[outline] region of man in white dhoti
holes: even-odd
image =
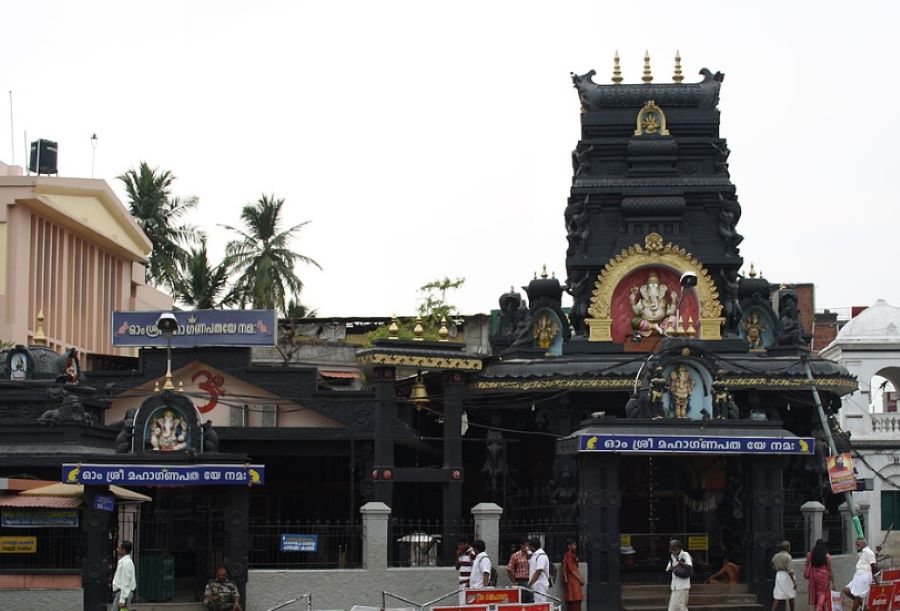
[[[877,561],[875,552],[868,546],[864,538],[859,537],[856,542],[856,546],[858,551],[858,560],[855,569],[854,575],[851,581],[843,590],[843,594],[852,599],[852,611],[858,611],[863,604],[869,592],[870,587],[873,581],[873,577],[877,570]]]
[[[775,583],[773,594],[773,600],[772,611],[776,611],[780,606],[783,610],[788,604],[791,611],[794,611],[794,600],[796,596],[796,587],[794,575],[792,568],[792,557],[790,553],[790,543],[784,540],[779,546],[780,551],[773,556],[772,561],[773,568],[776,572]]]

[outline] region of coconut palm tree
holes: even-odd
[[[206,239],[204,235],[200,240],[200,246],[196,248],[191,248],[187,255],[187,259],[179,267],[179,273],[173,288],[173,296],[178,302],[195,309],[215,309],[229,306],[237,302],[235,292],[229,289],[229,268],[224,262],[214,266],[209,262]]]
[[[141,162],[137,170],[131,168],[117,178],[124,184],[129,201],[130,212],[151,242],[153,247],[147,267],[147,280],[158,287],[173,289],[178,276],[179,268],[187,259],[186,245],[192,245],[199,235],[196,228],[182,221],[183,217],[199,203],[195,196],[180,198],[171,195],[171,186],[175,178],[170,171],[151,167],[145,162]]]
[[[316,261],[291,249],[290,243],[298,231],[311,221],[307,221],[280,231],[282,209],[285,201],[274,196],[263,195],[258,201],[244,206],[240,216],[246,229],[239,229],[226,225],[225,228],[238,234],[238,238],[228,243],[226,247],[226,263],[237,277],[235,290],[242,307],[250,303],[254,308],[276,309],[283,313],[287,311],[287,301],[299,294],[304,284],[294,270],[298,263],[305,263],[322,269]]]

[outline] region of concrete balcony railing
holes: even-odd
[[[876,435],[895,434],[900,433],[900,413],[881,413],[881,414],[871,414],[871,432]]]

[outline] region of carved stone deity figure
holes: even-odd
[[[719,370],[716,375],[712,383],[714,417],[718,419],[740,419],[739,409],[736,404],[724,378],[725,374],[725,370]]]
[[[188,427],[186,422],[182,416],[178,416],[171,410],[166,410],[161,417],[155,418],[151,421],[150,430],[151,431],[150,442],[152,449],[158,451],[177,451],[184,450],[187,446],[187,435]]]
[[[760,317],[758,311],[751,310],[746,319],[742,322],[741,327],[745,332],[748,343],[751,350],[760,350],[764,348],[763,343],[763,333],[767,328]]]
[[[687,366],[683,364],[679,364],[669,373],[668,386],[670,400],[674,413],[674,418],[686,418],[690,407],[690,397],[694,387],[695,382]]]
[[[662,402],[666,388],[666,379],[662,367],[656,367],[650,380],[650,395],[649,399],[652,418],[657,419],[663,417],[663,411]]]
[[[641,287],[633,286],[629,295],[629,300],[635,316],[632,320],[632,328],[643,337],[648,337],[655,332],[662,336],[666,336],[670,330],[674,330],[675,324],[675,313],[677,301],[677,293],[673,290],[668,297],[669,287],[660,281],[656,271],[651,271],[645,284]]]
[[[501,431],[489,430],[486,435],[485,462],[481,470],[485,477],[487,490],[490,499],[494,501],[502,501],[503,483],[507,473],[506,446]]]
[[[532,334],[536,342],[541,349],[548,349],[559,332],[559,326],[551,316],[545,310],[534,323],[532,329]]]

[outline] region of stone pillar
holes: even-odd
[[[855,543],[858,536],[853,524],[851,509],[846,501],[838,506],[839,511],[842,517],[842,522],[844,530],[844,553],[853,554],[857,553]],[[868,520],[868,511],[870,507],[868,503],[860,503],[856,505],[857,513],[860,517],[863,526],[864,536],[868,541],[868,537],[871,530]]]
[[[109,537],[111,512],[94,509],[95,501],[98,494],[109,494],[105,487],[85,485],[83,495],[83,518],[82,527],[84,546],[82,567],[83,607],[85,611],[98,611],[107,609],[109,597],[109,584],[111,580],[111,563],[116,556]],[[114,541],[113,546],[118,545],[119,541]]]
[[[383,570],[387,569],[388,547],[388,522],[391,511],[390,507],[381,502],[374,501],[367,503],[360,508],[363,525],[362,557],[363,561],[363,568],[370,570]]]
[[[474,530],[475,534],[474,539],[480,539],[484,541],[486,545],[486,551],[495,566],[499,560],[499,524],[503,509],[495,503],[479,503],[471,509],[474,520]]]
[[[249,552],[249,486],[236,486],[224,488],[221,493],[225,496],[226,540],[224,563],[228,571],[229,576],[238,588],[240,593],[242,604],[246,606],[246,586],[248,578]]]
[[[805,550],[811,550],[817,540],[821,539],[823,535],[823,515],[826,507],[821,503],[817,501],[809,501],[800,506],[801,511],[803,515],[804,533],[804,542]]]
[[[750,475],[752,502],[750,519],[752,531],[751,543],[752,547],[749,551],[750,564],[746,573],[751,590],[758,596],[760,603],[767,607],[771,602],[774,585],[774,574],[770,567],[771,558],[777,551],[779,543],[783,540],[783,519],[784,503],[783,480],[783,458],[776,456],[753,456],[747,458],[751,471]]]
[[[393,430],[395,421],[397,417],[397,405],[395,399],[395,369],[391,367],[374,367],[373,376],[376,404],[376,412],[374,418],[374,499],[388,505],[392,505],[394,457],[394,437]]]
[[[588,556],[587,601],[607,601],[614,605],[607,607],[598,603],[599,608],[618,609],[621,598],[620,521],[621,494],[619,488],[620,456],[615,454],[585,453],[578,456],[579,490],[578,500],[581,532],[585,540],[586,548],[582,553]]]
[[[443,377],[443,407],[444,413],[443,436],[443,466],[450,474],[443,486],[443,519],[444,525],[442,554],[447,561],[455,560],[456,544],[460,536],[462,517],[462,495],[463,473],[461,424],[463,396],[463,374],[457,371],[447,371]],[[497,556],[492,556],[493,561],[497,562]]]

